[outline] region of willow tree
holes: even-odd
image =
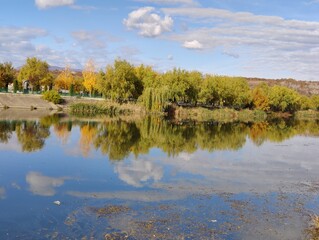
[[[95,65],[94,61],[91,59],[86,63],[85,67],[82,72],[83,78],[84,79],[83,84],[84,87],[89,93],[91,97],[93,92],[96,88],[97,82],[97,77]]]
[[[41,81],[42,81],[49,77],[49,67],[48,63],[39,59],[35,57],[31,57],[33,58],[27,58],[25,65],[22,66],[19,73],[18,78],[20,82],[23,80],[29,80],[31,85],[34,90],[39,90],[41,85]]]
[[[151,88],[151,87],[144,89],[143,94],[140,98],[142,105],[149,111],[158,111],[162,112],[166,110],[166,108],[169,104],[169,102],[173,95],[171,90],[168,86],[164,86],[160,88]]]

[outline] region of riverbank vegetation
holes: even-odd
[[[123,105],[116,104],[112,103],[107,104],[105,103],[95,104],[81,103],[77,103],[70,106],[70,111],[69,111],[71,115],[79,117],[96,117],[104,115],[111,117],[127,115],[130,115],[138,109],[134,109],[127,104]]]
[[[35,91],[56,89],[54,90],[71,95],[80,95],[99,96],[111,101],[120,103],[127,102],[134,102],[140,104],[149,112],[168,112],[177,106],[187,109],[200,107],[204,109],[189,112],[190,115],[196,116],[201,112],[209,116],[208,110],[217,109],[231,109],[242,110],[247,109],[259,112],[286,112],[293,113],[302,110],[319,110],[319,95],[309,96],[303,95],[288,87],[276,85],[270,86],[264,82],[251,88],[245,78],[203,74],[197,71],[189,71],[175,68],[164,73],[157,72],[150,66],[141,65],[135,66],[125,60],[118,59],[98,72],[93,60],[88,61],[82,72],[72,72],[67,65],[63,71],[55,72],[49,71],[49,66],[46,62],[36,58],[28,58],[19,71],[14,70],[11,63],[0,63],[0,85],[7,88],[9,84],[13,84],[16,79],[18,88],[22,90],[22,80],[29,80],[30,88]],[[178,108],[179,113],[184,112]]]

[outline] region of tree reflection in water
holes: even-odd
[[[50,126],[59,140],[65,145],[73,128],[77,126],[80,128],[80,135],[79,147],[83,156],[87,157],[93,148],[108,156],[110,160],[122,160],[132,153],[136,156],[147,153],[153,148],[159,148],[170,156],[176,156],[182,152],[191,153],[195,152],[198,148],[212,152],[218,150],[237,150],[243,147],[248,137],[255,145],[260,146],[266,141],[277,142],[281,142],[298,135],[319,136],[319,124],[318,120],[301,121],[292,119],[288,120],[284,119],[268,122],[245,123],[241,122],[231,123],[225,123],[211,122],[203,123],[189,122],[185,123],[168,121],[157,118],[150,117],[136,121],[117,120],[105,122],[97,122],[65,121],[56,116],[50,116],[36,121],[0,121],[0,142],[5,144],[9,142],[13,135],[15,133],[22,150],[28,152],[40,150],[45,145],[45,141],[50,135]]]

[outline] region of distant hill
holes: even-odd
[[[65,69],[64,67],[55,66],[51,66],[50,64],[49,69],[49,71],[61,71]],[[82,70],[80,69],[71,68],[70,70],[73,72],[82,72]]]
[[[269,85],[270,86],[278,85],[287,87],[291,88],[295,90],[301,94],[309,96],[312,95],[319,95],[319,82],[317,81],[302,81],[291,79],[272,79],[252,78],[246,78],[248,82],[250,87],[253,88],[259,84],[263,82]]]

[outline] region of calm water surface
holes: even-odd
[[[14,120],[0,122],[0,239],[222,239],[311,239],[313,233],[310,218],[315,214],[319,214],[319,121],[306,121],[280,120],[273,122],[247,123],[177,123],[151,118],[135,121],[116,120],[100,122],[73,120],[52,116],[32,121]],[[53,203],[60,200],[60,206]]]

